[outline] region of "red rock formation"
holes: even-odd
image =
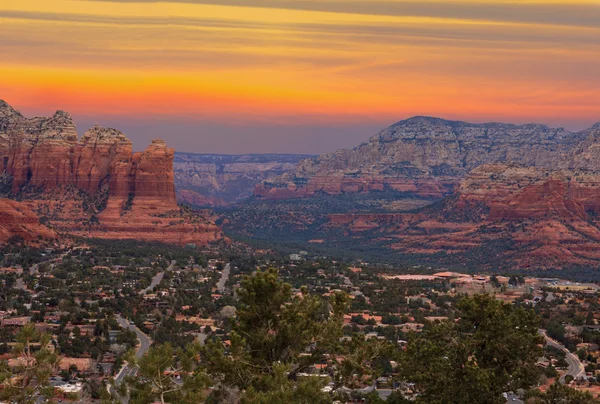
[[[12,237],[17,236],[28,242],[35,242],[41,239],[51,239],[55,237],[55,233],[40,223],[38,218],[30,208],[24,204],[5,198],[0,198],[0,243],[5,243]]]
[[[78,142],[72,118],[64,112],[58,112],[51,118],[25,118],[5,103],[0,101],[0,157],[3,163],[1,181],[11,180],[12,195],[24,199],[27,205],[41,216],[45,216],[52,227],[75,235],[104,238],[127,238],[183,244],[193,243],[202,245],[223,238],[220,229],[211,221],[180,209],[177,205],[174,184],[173,161],[174,151],[161,140],[154,140],[144,152],[132,154],[132,143],[121,132],[96,125],[85,133]]]
[[[154,203],[158,202],[166,209],[172,209],[177,207],[174,183],[173,162],[174,150],[167,147],[165,142],[161,140],[153,140],[151,145],[142,153],[134,155],[134,161],[136,165],[134,183],[134,190],[136,198],[135,203]]]
[[[1,154],[7,157],[6,171],[12,178],[12,192],[17,194],[23,185],[30,185],[34,187],[54,187],[68,185],[71,181],[71,164],[73,147],[77,139],[76,131],[71,116],[64,112],[58,110],[52,118],[37,118],[27,119],[6,105],[0,107],[3,111],[0,115],[4,128],[2,137],[8,138],[8,150],[4,150]]]
[[[368,214],[360,213],[331,215],[325,229],[344,228],[350,237],[361,237],[362,232],[369,231],[369,238],[378,233],[379,240],[387,240],[388,246],[401,253],[430,256],[441,253],[454,256],[453,262],[460,262],[458,255],[482,248],[493,242],[502,241],[513,243],[513,247],[493,254],[489,259],[504,259],[519,267],[563,267],[570,264],[597,264],[600,257],[600,173],[567,170],[561,171],[550,171],[511,165],[484,165],[474,170],[462,183],[454,195],[435,207],[427,208],[418,213]]]
[[[259,197],[270,200],[280,200],[310,197],[321,192],[330,195],[339,195],[349,193],[367,193],[375,191],[382,191],[389,189],[399,192],[412,193],[419,197],[439,199],[451,193],[454,188],[459,184],[459,179],[447,177],[432,177],[415,179],[371,176],[363,176],[355,178],[342,175],[334,175],[328,174],[319,174],[309,178],[305,184],[297,185],[292,182],[288,182],[284,184],[274,184],[266,181],[256,186],[254,194]]]
[[[334,196],[344,193],[364,193],[388,188],[403,192],[411,192],[421,197],[438,198],[449,195],[470,171],[483,164],[512,163],[543,169],[577,169],[600,170],[600,124],[585,131],[572,133],[560,128],[551,128],[539,124],[516,125],[497,123],[475,124],[425,117],[414,117],[393,125],[351,150],[340,150],[314,158],[302,160],[295,171],[269,179],[256,187],[255,195],[267,199],[281,199],[309,197],[320,191]]]
[[[115,129],[103,128],[97,125],[85,132],[75,148],[73,166],[74,185],[79,189],[91,194],[97,192],[102,182],[108,177],[115,178],[114,183],[120,184],[119,180],[124,178],[126,183],[130,174],[130,170],[132,150],[132,143],[125,135]],[[130,185],[124,185],[123,189],[113,190],[112,194],[123,192],[127,198],[130,191]],[[127,167],[123,173],[115,168],[121,164]]]
[[[213,197],[203,195],[194,191],[188,190],[177,190],[177,200],[188,205],[206,207],[221,207],[228,206],[227,202],[221,199]]]

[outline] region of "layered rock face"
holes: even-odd
[[[268,178],[295,171],[299,161],[312,156],[271,154],[259,155],[228,155],[179,153],[175,155],[174,166],[178,200],[190,205],[201,206],[225,206],[241,202],[252,195],[255,187]]]
[[[319,192],[335,195],[349,193],[378,191],[389,189],[401,192],[411,192],[419,196],[436,199],[449,194],[471,170],[483,164],[500,163],[514,163],[546,169],[568,169],[575,163],[571,157],[577,147],[586,148],[592,155],[596,152],[589,147],[595,143],[596,129],[574,133],[537,124],[515,125],[497,123],[473,124],[426,117],[417,117],[396,123],[352,150],[341,150],[312,159],[303,160],[295,172],[268,180],[256,187],[255,195],[269,199],[307,197]],[[599,165],[583,157],[577,162],[582,166]]]
[[[25,204],[5,198],[0,198],[0,243],[8,242],[12,237],[18,237],[26,242],[33,243],[46,239],[53,239],[56,235],[53,231],[41,224],[36,214]]]
[[[572,264],[597,265],[600,259],[600,173],[575,170],[546,170],[512,164],[481,165],[472,171],[452,196],[439,203],[414,213],[373,214],[365,213],[330,215],[328,223],[323,226],[324,230],[345,229],[352,238],[367,237],[370,241],[375,239],[402,254],[431,257],[442,254],[454,263],[467,262],[464,257],[476,258],[481,266],[496,262],[510,263],[514,267],[564,267]],[[493,245],[502,247],[494,249]]]
[[[97,192],[102,182],[108,178],[115,178],[115,185],[119,184],[118,179],[130,177],[130,170],[132,150],[132,142],[120,132],[114,129],[106,128],[97,125],[84,133],[80,141],[75,144],[73,156],[73,173],[72,184],[79,189],[91,194]],[[116,196],[119,192],[123,192],[127,195],[134,189],[128,183],[122,190],[117,186],[111,186],[111,194]],[[125,171],[121,171],[121,166],[125,166]]]
[[[2,101],[0,105],[0,156],[3,163],[1,180],[8,195],[23,200],[33,211],[46,218],[53,228],[81,236],[105,238],[128,238],[184,244],[188,243],[203,244],[223,238],[219,228],[211,221],[183,211],[178,207],[175,194],[173,164],[174,151],[161,140],[154,140],[144,152],[132,153],[132,143],[125,135],[117,130],[96,125],[78,139],[72,118],[65,112],[58,112],[51,118],[26,118]]]
[[[63,111],[58,111],[50,118],[38,118],[26,119],[3,101],[0,101],[0,156],[3,162],[3,170],[12,177],[12,192],[16,194],[23,185],[28,184],[34,187],[54,187],[68,184],[71,180],[71,172],[72,148],[77,140],[77,134],[71,117]]]

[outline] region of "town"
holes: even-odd
[[[1,254],[0,351],[12,378],[18,379],[28,360],[18,337],[24,330],[49,338],[29,341],[32,347],[56,357],[48,375],[49,390],[33,389],[29,392],[35,399],[109,402],[125,397],[127,380],[135,379],[139,371],[131,357],[143,358],[151,347],[167,343],[182,348],[194,343],[201,345],[217,341],[227,347],[232,345],[232,328],[238,308],[238,293],[244,278],[257,272],[275,271],[280,279],[290,285],[292,295],[302,297],[305,292],[325,300],[342,293],[349,301],[343,314],[343,332],[338,341],[349,346],[356,337],[404,350],[412,336],[421,333],[427,324],[456,321],[459,316],[457,303],[466,296],[490,295],[496,300],[531,311],[541,319],[539,347],[544,347],[536,361],[536,390],[543,392],[556,382],[595,396],[600,394],[600,369],[596,363],[600,354],[600,287],[593,283],[581,283],[561,279],[502,274],[468,274],[417,267],[397,269],[360,262],[342,262],[311,255],[304,251],[286,256],[236,243],[204,249],[171,247],[133,242],[120,243],[90,241],[70,246],[62,245],[41,249],[22,246],[4,247]],[[302,369],[301,377],[331,380],[321,390],[347,402],[368,398],[392,401],[396,396],[411,401],[420,395],[413,384],[399,376],[398,364],[392,354],[374,370],[347,383],[335,382],[345,356],[341,354],[333,360],[324,360]],[[504,396],[509,402],[524,402],[529,391],[505,391]],[[175,383],[182,380],[185,372],[174,367],[162,371]],[[215,386],[207,385],[204,390],[209,397]]]

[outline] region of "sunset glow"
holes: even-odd
[[[497,120],[520,122],[533,121],[582,129],[600,119],[600,7],[598,1],[550,1],[455,0],[437,1],[373,0],[224,0],[138,1],[52,0],[0,0],[0,97],[28,114],[48,114],[59,108],[70,111],[77,118],[116,121],[127,119],[148,120],[206,121],[241,126],[301,123],[335,129],[353,123],[382,126],[413,115],[430,115],[474,121]],[[304,151],[320,152],[321,145],[308,145]],[[338,146],[349,146],[339,131]],[[277,148],[287,152],[284,141]],[[221,144],[214,150],[226,151]],[[194,141],[185,147],[196,148]]]

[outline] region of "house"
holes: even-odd
[[[27,316],[22,317],[5,318],[1,320],[1,325],[4,327],[22,327],[31,322],[31,317]]]
[[[94,369],[93,360],[90,358],[80,358],[64,357],[60,359],[58,367],[61,371],[63,370],[68,371],[72,366],[76,367],[77,371],[87,373],[92,372]]]
[[[111,343],[116,341],[116,340],[118,336],[121,332],[121,330],[109,330],[109,340]]]

